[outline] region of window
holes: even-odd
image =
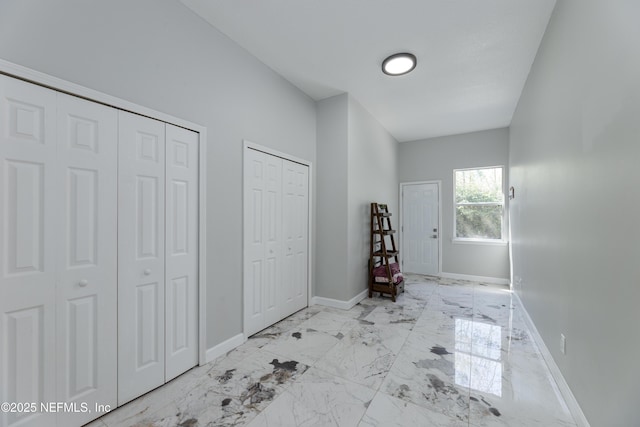
[[[462,240],[484,240],[503,241],[503,233],[504,202],[503,179],[503,167],[483,168],[454,170],[454,187],[455,211],[454,215],[455,239]]]

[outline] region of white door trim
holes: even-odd
[[[207,131],[206,127],[152,109],[79,85],[5,60],[0,58],[0,73],[41,86],[94,102],[155,119],[194,131],[199,133],[199,236],[198,248],[199,252],[198,262],[199,298],[199,315],[198,335],[199,346],[198,353],[199,365],[207,364],[206,353],[207,348],[206,341],[206,241],[202,236],[206,236],[206,161]]]
[[[308,283],[307,296],[307,306],[312,306],[312,296],[313,246],[313,236],[312,232],[313,216],[312,204],[313,196],[313,169],[312,162],[257,144],[247,140],[243,140],[243,146],[242,163],[244,166],[245,154],[249,148],[250,149],[258,151],[307,166],[309,169],[308,178],[309,182],[308,197],[308,226],[307,230],[308,236],[308,246],[307,250],[308,258],[308,264],[307,279]],[[243,227],[242,244],[243,264],[246,257],[244,243],[244,224]],[[244,319],[244,301],[243,303],[243,333],[245,337],[248,337]],[[244,300],[244,267],[242,280],[243,286],[243,302]],[[242,188],[244,192],[244,172],[243,174]],[[244,214],[244,200],[243,202],[243,216]]]
[[[400,233],[399,237],[400,259],[401,266],[404,264],[402,263],[404,254],[403,245],[404,236],[403,225],[403,195],[404,187],[411,185],[430,184],[435,184],[438,188],[438,228],[440,237],[438,240],[438,275],[442,274],[442,242],[443,238],[442,231],[442,180],[434,180],[431,181],[401,182],[399,188],[399,221]]]

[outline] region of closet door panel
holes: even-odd
[[[283,226],[284,230],[283,247],[283,278],[282,282],[283,290],[282,317],[285,317],[307,306],[308,282],[308,197],[309,193],[308,174],[309,167],[293,162],[284,160],[283,172],[284,176],[283,187],[284,199]]]
[[[44,402],[55,401],[55,372],[58,365],[55,353],[55,292],[56,274],[55,255],[60,234],[56,222],[56,212],[61,205],[61,194],[55,187],[56,146],[56,92],[0,75],[0,344],[0,402]],[[31,413],[0,413],[0,426],[49,426],[55,424],[55,414]]]
[[[262,327],[266,327],[277,322],[282,319],[281,310],[283,296],[281,291],[282,273],[282,159],[271,155],[264,155],[266,170],[264,209],[265,257],[264,263],[265,267],[263,282],[265,323]]]
[[[250,335],[280,320],[279,313],[279,291],[281,276],[282,177],[282,159],[248,148],[245,154],[244,175],[244,229],[245,263],[244,268],[245,332]]]
[[[244,159],[244,288],[244,327],[246,335],[251,335],[263,328],[264,320],[263,297],[263,290],[264,260],[265,252],[263,219],[264,215],[263,202],[265,195],[264,183],[265,167],[263,154],[254,150],[247,150]]]
[[[166,129],[166,302],[166,359],[165,380],[168,381],[197,364],[198,360],[198,199],[198,163],[199,137],[198,133],[167,124]]]
[[[118,229],[118,403],[122,404],[164,383],[165,367],[165,337],[164,333],[165,317],[165,250],[164,245],[165,223],[164,209],[165,203],[165,126],[163,122],[119,111]]]
[[[57,357],[60,362],[57,371],[57,401],[85,403],[94,408],[96,404],[115,406],[117,398],[116,380],[117,370],[117,327],[117,128],[117,113],[115,109],[63,94],[58,94],[58,138],[57,187],[61,192],[58,224],[62,235],[58,242],[57,259]],[[88,422],[100,414],[59,412],[58,425],[69,425]]]

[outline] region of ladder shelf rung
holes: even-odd
[[[391,250],[387,250],[386,252],[386,256],[388,257],[392,257],[397,256],[399,252],[397,250],[395,251]],[[382,257],[384,256],[384,253],[381,251],[375,251],[374,253],[373,251],[373,256]]]
[[[396,233],[396,230],[389,229],[391,230],[374,230],[373,233],[375,234],[379,234],[388,235]]]

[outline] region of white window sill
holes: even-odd
[[[465,239],[455,238],[451,240],[453,244],[476,245],[500,246],[504,246],[508,245],[508,240],[499,240],[477,239]]]

